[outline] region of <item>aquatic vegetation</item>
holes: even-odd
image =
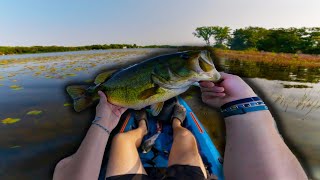
[[[284,88],[312,88],[312,86],[310,86],[302,84],[282,84]]]
[[[69,73],[65,74],[65,76],[76,76],[77,74],[72,73]]]
[[[0,87],[4,85],[2,84],[0,84]]]
[[[27,111],[27,115],[38,115],[42,113],[42,111],[40,110],[33,110],[28,112]]]
[[[83,81],[87,83],[92,83],[94,81],[92,79],[88,79],[88,80]]]
[[[71,106],[73,104],[68,103],[64,103],[64,107]]]
[[[19,148],[22,146],[16,145],[14,146],[9,147],[12,149]]]
[[[75,71],[84,71],[86,69],[82,67],[78,67],[73,69]]]
[[[4,124],[12,124],[17,122],[21,120],[18,118],[7,118],[0,121]]]
[[[14,90],[20,90],[24,88],[18,85],[12,85],[10,86],[9,87]]]
[[[250,61],[259,62],[270,63],[280,65],[292,65],[296,66],[313,67],[320,67],[320,56],[314,55],[302,54],[298,54],[276,53],[265,52],[251,51],[245,51],[225,50],[217,49],[215,50],[214,51],[214,55],[219,58],[225,58],[239,60]]]

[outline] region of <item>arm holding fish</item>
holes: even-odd
[[[286,145],[274,126],[274,121],[271,113],[267,110],[257,111],[239,115],[230,116],[225,118],[226,130],[227,134],[224,163],[224,171],[226,179],[259,179],[263,178],[270,179],[307,179],[307,176],[296,158]],[[223,104],[240,99],[257,96],[251,88],[240,77],[225,73],[221,73],[223,80],[221,83],[217,84],[210,82],[201,82],[202,101],[214,108],[220,108]]]
[[[100,125],[93,124],[92,124],[88,131],[77,152],[70,156],[60,161],[57,165],[52,179],[98,179],[99,174],[102,161],[106,145],[110,134],[106,132],[103,128],[99,127],[99,125],[105,128],[110,132],[115,128],[119,121],[120,117],[126,109],[109,103],[104,93],[99,90],[100,101],[96,109],[96,119],[100,119],[96,123]]]

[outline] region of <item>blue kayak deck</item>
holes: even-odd
[[[213,174],[222,180],[224,179],[223,173],[222,162],[222,158],[213,143],[200,121],[197,118],[185,101],[182,98],[178,97],[179,103],[185,107],[187,111],[186,121],[185,119],[183,126],[192,132],[195,137],[197,141],[199,151],[203,161],[206,167],[210,174]],[[168,159],[173,140],[172,133],[173,135],[171,124],[163,122],[161,122],[162,128],[161,134],[158,137],[151,151],[147,153],[142,153],[141,147],[138,149],[140,157],[144,167],[148,167],[165,168],[168,166]],[[143,141],[149,138],[153,135],[157,133],[157,122],[156,118],[152,116],[148,112],[148,124],[149,130],[148,134],[144,137]],[[133,129],[137,128],[134,119],[133,115],[129,114],[126,118],[119,132],[126,132]]]

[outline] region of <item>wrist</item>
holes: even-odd
[[[259,111],[268,110],[268,108],[263,101],[259,97],[255,96],[256,97],[251,97],[247,98],[239,99],[223,104],[220,108],[220,110],[224,118],[228,118],[226,117],[241,115],[253,112]]]
[[[254,92],[252,93],[248,93],[242,94],[238,96],[229,96],[224,102],[224,104],[234,101],[241,99],[249,98],[251,97],[255,97],[258,95],[254,93]]]
[[[111,127],[110,122],[109,120],[108,122],[108,119],[97,116],[96,116],[94,120],[92,121],[92,125],[98,126],[109,134],[111,133],[111,132],[114,128]]]

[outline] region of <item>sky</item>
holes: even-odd
[[[192,35],[196,27],[205,26],[228,26],[233,29],[251,26],[257,26],[269,28],[286,27],[320,27],[320,0],[314,0],[202,0],[98,0],[2,0],[0,3],[0,46],[21,46],[44,45],[53,45],[74,46],[98,44],[125,43],[143,45],[159,44],[182,45],[201,45],[205,43],[201,40]]]

